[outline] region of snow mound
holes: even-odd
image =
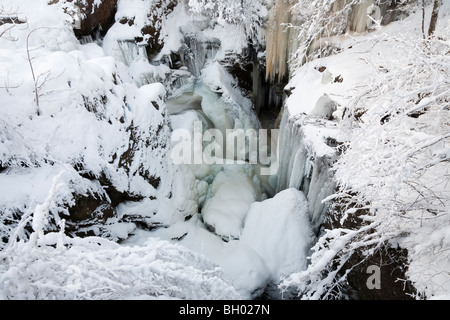
[[[223,170],[216,175],[213,182],[210,187],[210,192],[203,208],[202,213],[204,222],[213,229],[215,233],[225,238],[239,238],[247,213],[252,203],[260,199],[262,193],[258,178],[254,174],[251,165],[237,165],[230,167],[225,165]]]
[[[306,268],[308,253],[314,238],[308,215],[308,205],[305,197],[303,193],[295,189],[291,188],[277,194],[274,198],[252,204],[251,208],[247,216],[240,241],[258,253],[267,266],[270,272],[272,280],[277,283],[281,277]]]

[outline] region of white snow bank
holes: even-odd
[[[137,245],[140,246],[144,245],[149,237],[153,237],[178,243],[183,246],[209,259],[219,266],[223,272],[223,279],[232,284],[235,289],[239,292],[244,299],[250,299],[259,296],[263,291],[265,287],[270,280],[270,272],[262,258],[252,249],[238,241],[225,242],[219,237],[206,230],[198,215],[196,215],[186,222],[179,222],[174,224],[168,228],[161,229],[151,232],[141,230],[137,230],[134,235],[122,243],[131,246]]]
[[[127,247],[99,238],[69,239],[59,234],[51,233],[42,238],[41,246],[34,246],[28,242],[17,243],[0,254],[0,258],[3,262],[0,267],[0,299],[71,300],[112,300],[135,299],[211,299],[215,300],[226,299],[241,299],[241,297],[230,284],[222,279],[222,273],[217,266],[199,255],[178,245],[150,238],[145,246],[137,247]],[[57,249],[51,246],[58,243]]]
[[[9,29],[10,25],[6,24],[0,26],[0,34],[4,30],[10,29],[0,39],[1,48],[25,47],[28,41],[31,50],[37,47],[44,47],[48,50],[55,51],[63,51],[68,52],[74,50],[78,47],[78,42],[73,32],[73,17],[69,14],[64,12],[64,8],[73,8],[73,4],[63,3],[62,2],[52,5],[47,5],[44,1],[24,0],[19,2],[12,0],[2,0],[1,9],[3,9],[5,15],[17,15],[19,19],[27,22],[23,24],[19,24],[14,28]]]
[[[152,232],[136,230],[133,236],[122,243],[128,246],[143,245],[148,237],[154,237],[178,243],[194,251],[207,257],[219,265],[223,271],[223,277],[232,284],[245,298],[254,298],[260,296],[269,284],[278,284],[283,277],[307,268],[310,245],[315,241],[308,215],[307,203],[303,193],[295,189],[289,189],[277,194],[274,198],[252,204],[245,221],[240,239],[224,242],[222,238],[208,231],[198,214],[185,222],[180,221],[166,228],[162,228]],[[229,204],[233,206],[231,200]]]
[[[269,269],[271,276],[271,280],[278,283],[282,277],[307,268],[307,259],[310,247],[313,242],[314,238],[308,214],[308,205],[304,194],[296,189],[288,189],[277,194],[274,198],[252,204],[251,208],[245,221],[245,226],[242,232],[241,242],[256,251],[263,260]]]
[[[65,220],[57,219],[60,232],[44,232],[51,219],[57,217],[56,210],[64,210],[63,203],[67,195],[71,196],[70,185],[63,179],[67,172],[63,171],[53,178],[47,197],[34,208],[30,208],[23,216],[18,226],[10,238],[7,248],[0,253],[0,299],[57,299],[61,300],[139,299],[161,298],[192,299],[237,299],[242,298],[230,284],[222,279],[222,273],[216,265],[200,255],[180,246],[156,239],[148,239],[145,245],[138,247],[122,246],[114,242],[97,237],[77,238],[70,238],[65,235]],[[30,222],[32,231],[28,239],[23,237]]]

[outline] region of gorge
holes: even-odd
[[[402,38],[408,29],[419,42],[421,13],[419,1],[338,0],[334,1],[268,0],[218,1],[192,0],[51,1],[39,4],[29,2],[14,13],[26,16],[27,28],[14,25],[2,34],[0,68],[5,76],[1,97],[3,106],[0,134],[0,237],[0,298],[113,299],[135,298],[228,299],[407,299],[449,295],[445,284],[448,256],[429,252],[427,248],[445,248],[448,241],[448,144],[448,56],[449,4],[441,6],[436,38],[427,39],[432,54],[413,51],[420,46]],[[412,91],[396,95],[398,80],[408,74],[426,74],[420,85],[403,80]],[[367,286],[372,266],[380,267],[383,291]],[[430,277],[423,279],[423,258],[438,262]],[[419,245],[429,230],[437,230],[428,247]],[[6,5],[1,15],[13,14]],[[428,16],[432,14],[431,2],[425,9]],[[427,69],[419,62],[440,67]]]

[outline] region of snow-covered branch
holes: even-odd
[[[297,287],[300,297],[311,299],[344,297],[344,287],[352,268],[349,264],[352,256],[357,255],[362,259],[368,258],[387,243],[408,250],[408,259],[411,263],[406,275],[416,286],[418,292],[416,297],[431,297],[439,294],[438,281],[449,278],[441,273],[448,265],[444,263],[433,267],[428,276],[429,285],[425,285],[420,275],[427,260],[443,261],[449,257],[445,235],[449,232],[448,219],[450,212],[450,173],[449,169],[450,147],[449,121],[450,117],[450,60],[448,39],[414,37],[410,35],[385,36],[380,32],[371,41],[381,41],[390,48],[393,59],[377,58],[365,62],[377,72],[363,83],[359,83],[349,90],[353,96],[347,105],[341,107],[336,114],[341,120],[340,125],[345,140],[342,155],[334,166],[338,187],[337,192],[325,200],[334,203],[329,219],[340,229],[325,230],[314,249],[308,269],[285,279],[281,288]],[[424,246],[422,242],[430,243],[434,251]]]
[[[229,283],[222,279],[222,271],[214,264],[202,256],[182,247],[151,238],[145,246],[132,248],[102,238],[90,237],[84,239],[76,237],[72,238],[65,235],[65,220],[59,220],[60,231],[45,232],[51,219],[49,214],[65,208],[60,206],[62,200],[67,197],[67,173],[62,172],[55,177],[47,197],[43,203],[30,208],[19,223],[6,249],[0,252],[0,299],[41,299],[87,300],[140,298],[145,299],[153,298],[204,299],[238,299],[242,298]],[[26,228],[31,223],[33,231],[29,238],[23,236]]]

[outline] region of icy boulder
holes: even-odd
[[[240,241],[258,253],[263,260],[270,271],[273,282],[277,283],[281,277],[296,271],[303,270],[307,267],[307,258],[310,246],[313,242],[314,236],[308,215],[308,205],[304,194],[296,189],[292,188],[278,193],[274,198],[252,204],[249,212],[245,221],[245,226],[242,232]]]
[[[215,177],[211,185],[209,194],[202,211],[203,219],[207,226],[224,239],[238,239],[242,229],[244,220],[252,203],[260,199],[262,192],[258,178],[254,173],[250,165],[244,165],[240,166],[225,166],[223,171],[220,171]]]
[[[333,100],[332,101],[328,95],[324,94],[317,102],[314,109],[312,110],[311,114],[319,116],[329,120],[333,120],[333,114],[336,110],[337,108],[336,104]]]

